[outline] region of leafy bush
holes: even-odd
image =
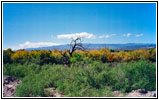
[[[38,65],[33,63],[27,64],[27,63],[23,65],[19,64],[4,64],[3,69],[3,75],[9,75],[14,76],[19,78],[23,78],[28,75],[32,73],[36,73],[34,74],[38,73],[46,67],[44,66],[45,67],[41,67]]]
[[[150,62],[146,60],[142,60],[138,61],[134,61],[126,63],[104,63],[96,61],[93,61],[90,63],[82,61],[82,62],[72,64],[70,68],[59,65],[53,64],[55,65],[50,65],[36,66],[30,65],[29,69],[33,69],[30,71],[35,71],[33,74],[33,72],[24,77],[22,81],[22,84],[17,87],[16,90],[16,96],[43,96],[45,95],[43,89],[49,87],[56,87],[58,92],[63,92],[65,97],[66,96],[72,97],[91,96],[91,97],[98,96],[113,96],[111,92],[111,91],[115,90],[119,90],[125,92],[130,92],[130,91],[138,89],[155,90],[156,82],[156,69],[155,64]]]
[[[73,55],[74,56],[70,58],[70,62],[74,63],[78,61],[81,61],[82,59],[82,55],[78,53],[74,53]]]
[[[14,76],[20,78],[22,78],[27,74],[27,70],[25,66],[17,64],[4,64],[3,69],[3,75],[9,75]]]
[[[139,61],[133,62],[121,64],[118,65],[117,68],[113,69],[112,72],[115,75],[113,76],[115,81],[116,82],[112,83],[113,89],[125,91],[123,92],[129,92],[133,90],[140,89],[153,90],[155,90],[156,82],[156,68],[155,64],[150,62],[146,60],[141,60]]]
[[[27,76],[22,80],[22,84],[20,85],[16,88],[17,92],[16,91],[16,96],[28,97],[29,96],[44,96],[43,90],[46,86],[47,87],[54,85],[57,80],[64,79],[67,74],[64,73],[68,71],[67,70],[65,67],[58,65],[43,65],[45,66],[41,66],[45,68],[45,71],[44,69],[39,72],[41,73],[36,74],[34,73],[30,74]]]
[[[73,53],[73,57],[70,56],[68,50],[60,51],[56,50],[56,49],[52,51],[48,50],[36,50],[30,51],[20,50],[13,52],[11,49],[3,50],[3,62],[4,64],[11,63],[18,63],[20,64],[31,63],[29,62],[34,63],[40,65],[52,63],[50,64],[63,64],[70,65],[70,62],[73,63],[80,61],[83,61],[88,58],[95,61],[102,61],[103,63],[110,62],[124,62],[135,61],[143,59],[149,60],[153,62],[157,61],[156,60],[156,48],[152,48],[148,50],[142,49],[130,51],[124,50],[126,51],[119,51],[121,52],[115,51],[111,52],[110,50],[106,48],[102,48],[101,50],[90,50],[80,51],[76,51]]]
[[[13,52],[11,49],[6,49],[8,50],[3,50],[3,64],[12,63],[11,56]]]
[[[149,60],[155,62],[156,60],[156,49],[155,48],[151,48],[147,51],[149,51],[150,56]]]
[[[156,68],[155,64],[153,64],[148,61],[141,60],[135,63],[131,63],[130,65],[127,66],[129,67],[125,67],[125,74],[129,81],[129,87],[130,85],[129,89],[127,89],[125,90],[127,91],[131,90],[142,89],[151,90],[155,90],[156,82]]]

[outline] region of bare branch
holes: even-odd
[[[70,48],[69,53],[72,58],[72,56],[73,52],[77,50],[85,50],[84,46],[82,44],[83,40],[82,42],[81,37],[76,37],[78,38],[73,39],[73,37],[71,43],[69,44]]]

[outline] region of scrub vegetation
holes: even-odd
[[[23,50],[13,51],[9,49],[3,51],[3,75],[9,75],[14,76],[20,79],[22,83],[16,87],[16,92],[15,96],[22,97],[33,97],[46,96],[46,93],[44,92],[44,88],[55,87],[57,92],[62,92],[64,97],[110,97],[114,96],[111,92],[117,90],[123,93],[131,92],[133,90],[140,89],[144,89],[150,91],[156,91],[156,49],[152,48],[147,50],[143,49],[128,51],[129,50],[123,51],[118,51],[110,50],[107,48],[103,48],[100,50],[78,50],[74,51],[70,56],[70,50],[65,50],[61,51],[57,50],[50,51],[46,50],[41,50],[27,51]]]

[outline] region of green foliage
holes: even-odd
[[[125,74],[129,81],[130,87],[130,88],[125,91],[127,91],[134,89],[134,90],[139,89],[141,89],[152,90],[150,91],[155,90],[156,82],[156,68],[155,64],[151,64],[149,61],[145,61],[141,60],[137,63],[131,63],[130,65],[126,65],[129,66],[125,68]]]
[[[9,75],[14,76],[19,78],[23,78],[27,73],[27,70],[25,66],[24,65],[14,64],[4,64],[3,69],[3,75]]]
[[[13,52],[11,49],[4,50],[3,53],[3,62],[4,64],[9,63],[18,63],[22,64],[29,63],[34,63],[39,65],[50,64],[48,63],[55,64],[63,64],[70,65],[70,63],[75,63],[79,61],[83,61],[88,58],[95,61],[102,61],[103,63],[110,62],[126,62],[134,60],[135,61],[142,59],[151,60],[149,61],[155,62],[156,60],[156,48],[152,48],[148,50],[142,49],[131,51],[119,51],[121,52],[110,50],[107,48],[103,48],[100,50],[94,50],[78,51],[74,53],[73,54],[71,58],[68,51],[69,50],[60,51],[56,50],[56,49],[52,51],[42,50],[37,50],[29,51],[21,50]]]
[[[74,63],[78,61],[81,61],[82,59],[82,55],[78,53],[73,53],[73,55],[70,59],[70,62]]]
[[[95,71],[88,71],[92,68],[90,66],[89,69],[86,67],[84,67],[84,69],[80,67],[76,67],[68,68],[58,65],[48,65],[49,68],[41,71],[39,74],[32,74],[27,76],[23,79],[22,84],[17,87],[16,90],[17,91],[16,96],[26,96],[24,97],[31,96],[43,96],[44,94],[43,89],[47,87],[53,87],[51,86],[57,87],[57,90],[63,92],[64,92],[65,96],[114,96],[110,94],[111,88],[106,86],[100,89],[96,87],[93,72]],[[43,66],[41,67],[47,67],[45,66],[47,65]],[[71,71],[72,73],[69,72]],[[96,63],[95,65],[97,65]]]
[[[149,57],[150,61],[151,61],[155,62],[156,60],[156,49],[155,48],[151,48],[150,50],[149,48],[150,59]]]
[[[34,74],[38,73],[42,70],[46,68],[45,67],[41,67],[38,65],[33,63],[29,64],[28,65],[27,63],[23,65],[19,64],[4,64],[3,69],[3,75],[9,75],[14,76],[19,78],[23,78],[28,75],[34,73]]]
[[[12,62],[11,58],[11,54],[14,52],[10,49],[6,49],[8,50],[3,50],[3,64],[10,63]]]
[[[153,90],[155,90],[156,82],[156,67],[154,63],[150,63],[149,61],[145,60],[142,60],[134,62],[120,64],[116,67],[118,68],[113,69],[112,72],[115,75],[113,76],[115,81],[112,83],[113,89],[117,90],[121,90],[125,92],[129,92],[133,90],[140,89]]]
[[[57,81],[65,78],[65,76],[67,69],[65,67],[58,65],[43,65],[44,69],[43,69],[37,74],[34,73],[30,74],[27,76],[22,80],[22,84],[16,88],[17,91],[16,96],[21,96],[25,97],[32,96],[44,96],[43,90],[46,86],[47,87],[51,86],[57,82]]]
[[[10,49],[3,51],[3,75],[9,75],[14,76],[19,78],[23,81],[21,85],[17,86],[16,91],[16,96],[25,97],[32,97],[45,96],[44,88],[52,87],[56,87],[57,91],[64,93],[64,96],[75,97],[80,97],[84,96],[85,97],[89,96],[93,97],[98,96],[113,96],[111,92],[117,90],[124,92],[129,92],[133,90],[140,89],[144,89],[153,91],[156,90],[156,67],[155,63],[156,59],[156,50],[155,48],[147,50],[142,49],[138,50],[130,51],[118,51],[118,52],[110,50],[106,48],[100,50],[96,50],[78,51],[73,53],[71,58],[67,50],[63,51],[54,50],[52,51],[43,50],[37,51],[28,51],[22,50],[14,52]],[[66,67],[67,64],[70,67]]]
[[[82,61],[77,63],[73,63],[69,68],[62,65],[53,64],[45,64],[41,66],[34,64],[27,64],[23,65],[17,64],[5,64],[4,67],[4,74],[6,75],[10,75],[22,78],[22,84],[16,87],[16,96],[28,97],[29,96],[35,97],[40,96],[44,96],[45,94],[43,90],[45,88],[52,87],[56,87],[58,92],[63,92],[65,97],[66,96],[73,97],[100,96],[113,96],[111,92],[111,91],[115,90],[119,90],[125,92],[129,92],[133,90],[140,89],[144,89],[153,91],[157,88],[155,88],[156,84],[156,69],[155,64],[150,62],[146,60],[142,60],[138,61],[134,61],[126,63],[104,63],[97,61],[86,62]]]

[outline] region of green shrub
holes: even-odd
[[[33,96],[31,97],[38,96],[44,96],[43,90],[46,86],[47,87],[51,86],[55,84],[54,82],[56,82],[58,80],[65,78],[65,72],[67,71],[65,67],[58,65],[55,65],[51,66],[46,66],[50,68],[45,68],[47,69],[43,70],[37,74],[35,74],[33,73],[27,76],[22,80],[22,84],[20,85],[16,88],[17,92],[16,91],[16,96],[20,96],[24,97]],[[40,67],[45,67],[46,65],[42,66]]]
[[[66,67],[62,65],[53,64],[45,64],[41,66],[34,64],[26,64],[22,65],[18,64],[5,64],[3,69],[4,75],[11,75],[17,77],[23,78],[22,80],[22,84],[16,87],[16,96],[24,97],[31,96],[31,97],[44,96],[45,94],[43,90],[45,88],[51,87],[55,87],[59,92],[63,92],[64,96],[75,97],[80,97],[84,96],[85,97],[89,96],[93,97],[98,96],[113,96],[111,92],[115,90],[118,90],[124,92],[129,92],[133,90],[140,89],[145,89],[151,91],[157,90],[156,89],[156,68],[155,63],[150,62],[146,60],[142,60],[122,63],[104,63],[97,61],[84,61],[86,60],[82,61],[71,64],[71,67]]]
[[[146,60],[141,60],[137,61],[128,63],[125,63],[120,65],[115,69],[112,71],[114,74],[115,83],[112,85],[114,89],[121,90],[125,92],[129,92],[133,90],[140,89],[144,89],[152,91],[153,90],[154,92],[156,85],[156,69],[155,64],[152,63]]]
[[[9,75],[14,76],[19,78],[23,78],[28,75],[32,73],[36,73],[34,74],[38,73],[45,68],[47,67],[44,67],[48,65],[46,65],[42,67],[39,65],[33,63],[27,64],[27,63],[23,65],[19,64],[4,64],[3,67],[3,75]]]
[[[12,63],[11,56],[11,54],[14,52],[10,49],[6,49],[8,50],[3,50],[3,64]]]
[[[82,55],[78,53],[73,53],[73,55],[70,59],[70,62],[73,63],[77,62],[82,60]]]
[[[150,63],[149,61],[141,60],[139,61],[134,63],[130,63],[129,66],[125,67],[125,74],[129,81],[129,84],[130,86],[128,90],[127,88],[126,91],[129,91],[129,89],[131,90],[141,89],[152,90],[150,91],[155,90],[156,82],[156,68],[155,64]]]
[[[14,76],[19,78],[23,78],[27,73],[27,69],[24,65],[16,64],[4,64],[3,69],[3,75],[9,75]]]

